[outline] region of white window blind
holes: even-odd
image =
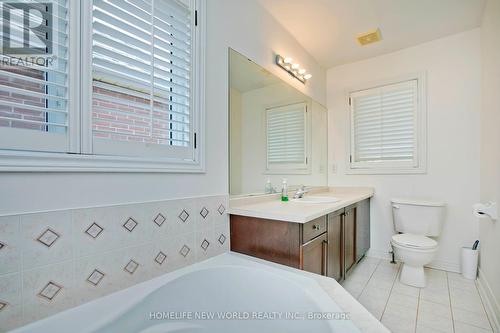
[[[351,167],[357,168],[386,167],[418,167],[418,79],[401,82],[355,92],[350,94],[351,114]]]
[[[267,109],[266,111],[267,135],[267,166],[268,170],[279,169],[305,169],[307,166],[307,108],[305,103],[300,103],[291,105]]]
[[[160,156],[182,158],[191,158],[194,144],[192,88],[193,78],[193,12],[185,2],[173,0],[93,0],[93,115],[93,153],[128,156]]]
[[[2,38],[10,40],[10,47],[18,48],[23,47],[25,32],[30,32],[29,47],[45,49],[47,51],[36,51],[19,54],[10,54],[5,51],[6,44],[2,46],[0,73],[0,149],[65,152],[69,150],[68,105],[68,80],[69,49],[68,36],[69,31],[68,16],[68,0],[6,2],[0,3],[0,10],[3,14],[8,13],[9,19],[2,19],[2,33],[7,25],[11,32]],[[37,26],[33,23],[41,22],[47,26],[44,40],[40,39],[30,31],[29,26]],[[29,13],[15,5],[20,4],[33,6]],[[45,12],[50,20],[42,20],[39,12]],[[51,50],[44,41],[53,45]],[[27,17],[29,24],[25,24]]]

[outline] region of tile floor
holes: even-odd
[[[343,283],[344,288],[349,292],[389,329],[393,332],[411,332],[424,333],[443,332],[472,333],[493,332],[487,316],[475,282],[463,278],[460,274],[431,269],[426,269],[427,279],[427,286],[423,288],[417,288],[405,285],[399,282],[400,264],[392,264],[388,261],[374,258],[365,257]]]

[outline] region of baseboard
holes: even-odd
[[[499,300],[496,299],[490,287],[488,282],[480,268],[479,271],[479,275],[477,281],[478,288],[491,324],[492,324],[494,332],[496,333],[500,332],[500,305]]]
[[[458,263],[440,260],[436,260],[425,266],[427,267],[435,269],[442,270],[450,272],[461,273],[461,271],[460,264]]]
[[[451,272],[461,273],[460,267],[459,263],[452,262],[440,260],[436,260],[425,266],[427,267]],[[368,257],[381,258],[379,259],[392,260],[391,254],[387,251],[372,249],[370,249],[367,254]]]

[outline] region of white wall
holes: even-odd
[[[241,94],[241,174],[241,194],[262,193],[269,177],[274,187],[279,191],[281,187],[282,179],[286,178],[289,185],[327,186],[327,126],[326,122],[327,116],[326,108],[289,86],[280,82],[280,83],[262,88],[249,91]],[[302,102],[307,103],[310,124],[308,129],[309,133],[309,143],[311,167],[310,174],[266,174],[267,165],[265,109]],[[237,194],[239,192],[231,192]]]
[[[4,214],[133,202],[138,202],[192,196],[228,193],[228,105],[228,47],[232,47],[310,96],[323,103],[326,99],[325,80],[325,72],[285,29],[281,26],[255,1],[235,0],[207,0],[207,24],[206,127],[206,173],[194,175],[190,174],[137,174],[45,173],[0,173],[0,215]],[[274,65],[274,53],[286,54],[293,57],[309,70],[313,77],[306,86],[295,80]]]
[[[482,62],[482,99],[481,122],[481,202],[494,201],[500,203],[500,72],[500,46],[498,42],[500,34],[500,0],[489,0],[485,8],[481,30]],[[500,319],[500,222],[493,222],[489,219],[479,220],[479,237],[481,242],[480,253],[480,279],[486,282],[491,304],[499,321]]]
[[[440,248],[434,265],[453,270],[459,269],[460,246],[469,245],[477,238],[477,224],[471,213],[471,207],[479,198],[479,128],[480,82],[480,29],[476,29],[378,57],[329,69],[327,75],[327,92],[329,115],[329,160],[330,166],[329,185],[334,186],[373,186],[376,192],[372,205],[371,216],[372,220],[371,255],[387,255],[390,239],[394,232],[389,199],[395,197],[423,198],[446,201],[447,205],[447,216],[440,241]],[[346,175],[346,145],[348,116],[347,95],[348,89],[363,84],[392,78],[426,70],[427,76],[428,123],[428,173],[423,175]],[[337,165],[337,172],[333,174],[333,164]]]

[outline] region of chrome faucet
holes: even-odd
[[[301,185],[296,191],[293,197],[294,199],[298,199],[303,198],[304,194],[310,191],[308,189],[307,191],[304,185]]]

